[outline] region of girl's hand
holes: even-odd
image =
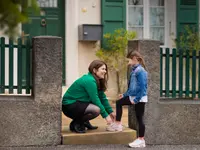
[[[123,94],[119,94],[119,97],[120,99],[123,98]]]
[[[113,122],[109,114],[105,119],[108,125],[112,123]]]
[[[116,115],[113,111],[110,115],[111,118],[113,122],[114,122],[116,118]]]

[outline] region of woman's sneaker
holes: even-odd
[[[111,124],[108,126],[107,126],[106,130],[109,131],[115,132],[116,131],[122,131],[123,130],[123,126],[120,124],[113,123]]]
[[[142,140],[138,138],[131,143],[129,143],[129,147],[133,147],[131,148],[138,147],[146,147],[145,140]]]

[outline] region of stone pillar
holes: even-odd
[[[34,146],[55,145],[59,145],[61,142],[61,105],[62,83],[62,39],[58,37],[41,37],[43,36],[33,38],[33,87],[32,96],[0,96],[0,146]]]
[[[146,130],[145,137],[147,144],[151,144],[155,143],[155,130],[157,126],[155,119],[157,112],[157,103],[159,99],[159,94],[160,74],[160,57],[159,53],[160,53],[159,47],[160,45],[159,41],[149,40],[133,40],[128,42],[128,51],[132,51],[137,50],[141,53],[144,58],[148,73],[148,99],[149,101],[145,107],[145,116]],[[137,124],[135,116],[134,106],[130,106],[132,107],[129,107],[129,127],[137,130]]]

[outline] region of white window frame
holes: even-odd
[[[51,1],[47,0],[49,1],[42,0],[42,2],[39,1],[41,0],[37,0],[37,2],[39,6],[39,7],[44,8],[57,8],[58,6],[58,0],[49,0]]]
[[[150,39],[150,7],[153,7],[149,5],[151,4],[150,3],[149,0],[143,0],[143,39]],[[164,6],[154,6],[160,8],[160,7],[164,7],[164,44],[165,46],[167,42],[166,40],[167,36],[166,38],[166,6],[167,0],[164,0]],[[129,22],[128,17],[129,19],[128,13],[129,9],[128,0],[126,2],[126,6],[127,4],[126,9],[127,7],[126,11],[126,27],[128,31],[128,20]]]

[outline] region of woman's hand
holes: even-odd
[[[109,114],[111,115],[110,116],[113,122],[116,120],[116,114],[117,113],[113,112]]]
[[[109,114],[105,119],[108,125],[112,123],[113,122]]]
[[[119,97],[120,99],[123,98],[123,94],[119,94]]]

